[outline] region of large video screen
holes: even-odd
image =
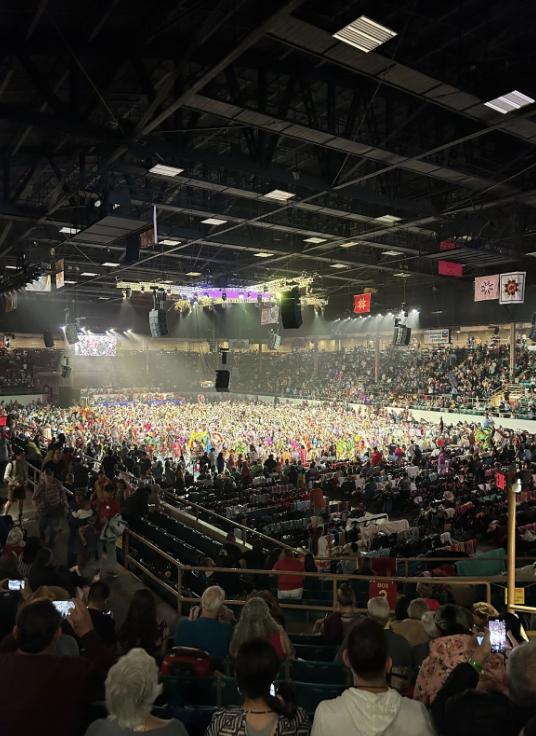
[[[103,335],[84,335],[79,333],[78,337],[79,341],[75,345],[75,356],[96,357],[112,357],[116,356],[117,340],[115,336]]]

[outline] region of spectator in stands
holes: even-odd
[[[79,455],[73,458],[72,468],[72,472],[74,477],[73,485],[78,489],[87,489],[89,481],[89,468],[83,464],[82,458]]]
[[[280,668],[280,660],[272,645],[261,637],[245,641],[237,651],[235,663],[235,673],[239,690],[245,699],[241,707],[232,706],[215,713],[206,732],[206,736],[250,736],[254,733],[259,735],[266,734],[273,736],[308,736],[311,728],[310,723],[304,711],[287,703],[279,696],[275,697],[269,692],[277,678]]]
[[[14,635],[18,645],[18,652],[0,653],[0,733],[4,736],[20,736],[24,734],[52,733],[56,736],[76,736],[84,733],[85,727],[83,720],[85,707],[99,698],[102,686],[108,669],[113,663],[113,657],[94,629],[89,612],[81,601],[73,601],[75,607],[70,612],[68,621],[82,645],[83,657],[55,656],[53,652],[62,632],[62,617],[50,600],[38,600],[21,608],[18,614]]]
[[[324,528],[322,525],[318,525],[315,529],[311,541],[311,551],[315,559],[317,571],[329,573],[331,570],[331,564],[328,558],[330,555],[328,539],[324,534]]]
[[[490,636],[488,631],[479,647],[475,650],[471,659],[460,662],[450,674],[436,696],[431,709],[433,718],[444,736],[516,736],[529,720],[536,716],[536,642],[528,643],[514,648],[507,661],[507,685],[501,693],[496,687],[490,692],[482,691],[481,675],[491,656]],[[526,736],[531,732],[525,729]]]
[[[397,602],[395,606],[393,621],[393,629],[395,622],[402,622],[408,618],[408,611],[410,600],[406,595],[399,595]]]
[[[436,696],[450,673],[460,662],[464,662],[472,657],[477,646],[477,640],[469,631],[470,626],[469,615],[463,608],[450,604],[446,604],[438,609],[435,615],[435,623],[438,630],[438,638],[430,642],[430,654],[424,661],[419,672],[416,683],[414,697],[428,706],[432,704]]]
[[[376,573],[373,568],[371,559],[367,557],[361,558],[358,566],[355,571],[355,575],[369,576],[372,577],[376,575]]]
[[[117,570],[116,541],[107,541],[102,539],[101,535],[106,523],[115,517],[121,515],[121,509],[119,503],[113,496],[113,487],[105,486],[102,491],[102,500],[98,500],[94,502],[96,509],[96,521],[94,527],[97,538],[97,546],[100,564],[100,569],[102,574],[108,574],[114,578],[118,575]]]
[[[490,604],[486,602],[478,602],[473,605],[472,609],[474,624],[477,629],[483,629],[488,626],[489,618],[494,618],[499,616],[499,612]]]
[[[430,610],[434,612],[438,610],[440,606],[440,604],[438,600],[432,597],[433,595],[433,584],[426,582],[421,582],[417,584],[417,593],[418,597],[425,600]]]
[[[93,583],[89,589],[88,596],[88,609],[95,629],[103,641],[110,647],[115,646],[117,639],[115,623],[109,604],[110,588],[104,581],[98,581]]]
[[[5,472],[7,466],[9,462],[10,454],[11,451],[10,446],[9,436],[5,431],[1,431],[0,436],[0,485],[3,484]]]
[[[277,462],[274,458],[274,456],[271,452],[268,457],[264,462],[264,467],[269,475],[273,473],[275,470],[277,463]]]
[[[3,551],[0,557],[0,580],[7,578],[18,578],[18,557],[15,552],[9,551]]]
[[[105,474],[104,470],[99,470],[97,475],[97,479],[94,484],[94,497],[99,501],[104,501],[104,493],[107,488],[113,492],[113,486],[110,479]]]
[[[4,515],[8,515],[11,505],[17,500],[19,513],[19,521],[23,521],[23,512],[24,502],[28,485],[28,479],[29,467],[25,457],[25,450],[19,446],[15,450],[15,458],[6,465],[4,479],[7,483],[8,493],[8,500],[4,509]]]
[[[158,667],[154,659],[147,654],[143,649],[135,648],[122,657],[109,671],[106,681],[106,705],[109,716],[105,719],[100,719],[91,724],[85,736],[129,736],[142,731],[159,732],[164,736],[187,736],[187,732],[183,724],[175,719],[165,720],[153,716],[151,712],[154,702],[162,691],[162,684],[158,684]]]
[[[393,621],[392,626],[393,630],[404,637],[412,647],[418,644],[427,642],[429,638],[423,627],[421,620],[423,615],[429,611],[428,605],[424,599],[418,598],[410,602],[408,609],[408,618],[402,621]]]
[[[319,619],[314,623],[313,634],[320,630],[324,643],[331,645],[335,644],[340,645],[354,625],[364,618],[357,610],[356,605],[356,598],[353,590],[348,583],[343,583],[337,591],[337,611],[327,616],[323,619]]]
[[[435,613],[428,611],[422,616],[421,623],[427,635],[428,639],[426,642],[419,644],[413,646],[411,650],[412,658],[412,669],[416,677],[424,660],[429,656],[430,650],[430,641],[437,637],[437,628],[435,624]]]
[[[41,543],[38,537],[32,536],[27,538],[24,550],[19,558],[18,572],[21,578],[28,578],[32,567],[38,553],[41,548]]]
[[[60,481],[55,477],[52,469],[47,467],[44,471],[32,499],[38,518],[39,535],[43,544],[45,541],[45,534],[48,527],[49,529],[49,538],[48,542],[49,548],[53,546],[61,518],[68,512],[68,506],[65,491]]]
[[[224,606],[225,592],[221,587],[213,585],[205,590],[201,599],[201,607],[192,607],[189,619],[182,619],[177,627],[173,643],[177,646],[188,646],[205,650],[215,659],[223,659],[229,655],[229,647],[233,634],[233,628],[230,622],[234,619],[233,614]]]
[[[382,597],[374,597],[367,602],[368,617],[380,624],[386,631],[389,657],[392,663],[390,685],[401,693],[406,689],[409,669],[411,665],[411,647],[405,638],[394,632],[390,626],[390,614],[389,605],[386,599]],[[344,652],[348,646],[349,635],[343,642],[336,656],[335,662],[344,663]]]
[[[49,451],[44,459],[43,470],[51,470],[54,477],[59,481],[61,481],[66,470],[64,462],[62,458],[62,451],[60,447],[58,447]]]
[[[269,641],[274,648],[281,661],[288,658],[294,658],[295,654],[288,636],[281,626],[272,618],[268,605],[264,600],[258,597],[254,597],[247,601],[242,610],[238,623],[235,628],[229,650],[232,657],[236,657],[240,648],[245,642],[259,638]]]
[[[299,575],[278,575],[278,599],[301,599],[303,594],[303,578]],[[296,558],[292,549],[286,548],[282,553],[280,558],[275,564],[273,569],[277,571],[291,572],[305,572],[304,566],[303,562]]]
[[[237,562],[242,556],[243,551],[237,544],[236,536],[232,531],[226,535],[226,541],[223,546],[223,548],[228,555],[232,555]]]
[[[151,591],[146,588],[141,588],[136,591],[132,599],[124,622],[119,631],[118,638],[121,650],[127,652],[134,648],[140,647],[146,650],[149,654],[164,653],[167,648],[167,639],[169,635],[169,629],[166,621],[157,619],[155,599]]]
[[[105,456],[102,461],[102,467],[105,474],[108,479],[112,481],[115,476],[115,473],[117,465],[117,459],[114,454],[112,448],[108,448],[107,452]]]
[[[24,533],[21,527],[17,526],[12,528],[7,536],[6,543],[3,548],[3,552],[14,552],[19,558],[25,548],[26,544],[24,540]]]
[[[244,461],[241,466],[241,470],[239,478],[240,482],[245,486],[247,486],[252,482],[252,477],[250,469],[248,465],[247,461]]]
[[[382,455],[381,451],[378,450],[378,447],[374,446],[373,451],[370,462],[372,467],[380,467],[382,463],[383,459],[383,455]]]
[[[421,704],[402,697],[388,685],[387,676],[392,667],[388,634],[382,624],[372,620],[364,620],[353,627],[348,638],[348,648],[344,653],[344,663],[352,669],[354,687],[347,690],[337,698],[320,703],[314,717],[312,736],[335,736],[355,734],[362,736],[432,736],[435,732],[426,708]]]
[[[40,549],[37,553],[28,575],[29,585],[30,589],[34,592],[38,590],[41,586],[56,587],[60,587],[66,590],[73,596],[75,592],[75,588],[70,571],[64,567],[58,566],[52,550],[46,547]]]

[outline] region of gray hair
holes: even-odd
[[[530,642],[514,648],[507,661],[507,675],[511,700],[518,705],[524,707],[533,707],[536,696],[536,642]]]
[[[225,599],[225,591],[219,586],[209,586],[204,592],[201,599],[201,608],[209,613],[217,613],[222,606]]]
[[[390,613],[389,604],[386,598],[378,596],[370,599],[367,605],[368,617],[381,623],[384,625],[389,618]]]
[[[158,667],[154,659],[144,650],[140,648],[133,648],[125,655],[110,669],[106,679],[106,704],[109,715],[109,720],[116,723],[119,728],[136,730],[145,725],[145,720],[150,714],[154,702],[164,687],[158,683]]]
[[[421,618],[421,622],[423,626],[425,632],[431,640],[437,638],[437,627],[435,621],[435,613],[431,611],[427,611]]]
[[[408,616],[410,619],[421,620],[423,615],[430,611],[429,606],[423,598],[419,598],[412,600],[408,607]]]
[[[7,537],[6,544],[15,546],[20,544],[23,540],[24,536],[23,532],[21,528],[15,525],[9,532]]]
[[[230,650],[231,656],[235,656],[242,644],[253,639],[269,639],[274,633],[283,631],[282,627],[272,618],[268,604],[261,598],[257,597],[253,597],[244,605],[239,621],[235,627],[231,643]]]

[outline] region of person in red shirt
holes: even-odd
[[[303,594],[303,578],[298,575],[280,575],[278,578],[278,599],[301,599]],[[272,569],[279,571],[305,572],[304,563],[295,558],[293,550],[286,548]]]
[[[373,447],[373,453],[371,459],[371,465],[374,467],[380,467],[382,463],[383,457],[382,453],[379,451],[377,447]]]
[[[119,503],[114,497],[113,491],[111,487],[105,486],[102,492],[103,500],[98,500],[94,501],[97,518],[95,529],[97,536],[97,546],[100,563],[101,574],[107,573],[113,577],[117,576],[117,570],[116,541],[105,541],[101,539],[101,533],[105,526],[106,522],[110,520],[117,515],[121,516],[121,509]]]

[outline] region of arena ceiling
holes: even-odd
[[[151,3],[141,0],[4,0],[0,5],[0,268],[9,279],[24,262],[66,260],[64,295],[84,299],[100,295],[118,297],[117,280],[144,280],[180,284],[239,285],[316,272],[330,295],[349,293],[368,287],[390,290],[403,284],[449,290],[461,281],[438,275],[439,241],[454,240],[462,247],[443,256],[464,265],[464,284],[475,275],[522,268],[533,284],[536,246],[536,103],[502,114],[484,103],[515,90],[536,99],[534,78],[536,7],[531,0],[466,0],[462,3],[384,0],[161,0]],[[332,35],[364,15],[397,34],[368,54]],[[156,204],[159,243],[142,249],[138,262],[125,263],[126,237],[151,227]],[[276,189],[291,196],[285,200],[266,196]],[[158,164],[182,171],[158,173]]]

